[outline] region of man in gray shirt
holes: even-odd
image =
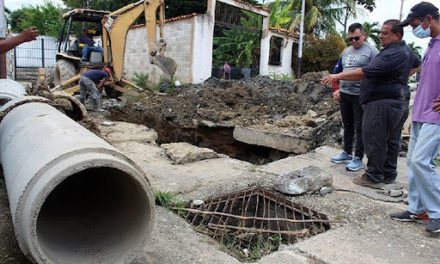
[[[333,91],[333,97],[340,101],[340,105],[342,120],[344,128],[344,150],[342,154],[331,157],[331,161],[337,163],[348,163],[345,169],[352,171],[357,171],[363,168],[362,160],[364,153],[362,138],[362,119],[363,111],[359,102],[360,86],[360,81],[342,81],[339,85],[339,90]],[[366,34],[363,29],[362,24],[356,23],[349,26],[348,32],[349,40],[351,45],[342,52],[342,62],[343,72],[351,71],[364,66],[368,64],[372,58],[376,56],[379,52],[375,47],[365,42]],[[354,158],[352,155],[354,136],[356,135],[356,145]]]

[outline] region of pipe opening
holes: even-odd
[[[142,185],[125,172],[111,168],[103,167],[88,169],[71,176],[58,185],[50,194],[44,202],[37,219],[37,239],[43,253],[54,263],[120,263],[141,246],[148,228],[151,224],[151,203]]]

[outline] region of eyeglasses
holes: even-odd
[[[354,40],[355,41],[359,41],[361,37],[362,36],[357,36],[355,37],[349,37],[348,39],[350,42]]]

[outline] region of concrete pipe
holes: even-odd
[[[145,248],[145,244],[154,223],[154,201],[150,185],[142,170],[129,159],[113,147],[61,113],[50,105],[40,102],[33,97],[24,97],[9,101],[0,110],[7,112],[0,124],[0,152],[16,237],[23,252],[31,261],[39,263],[128,263]]]
[[[25,89],[22,85],[15,81],[8,79],[1,79],[0,82],[0,105],[4,104],[12,99],[22,97],[26,95],[27,94]]]

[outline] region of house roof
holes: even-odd
[[[232,0],[235,2],[245,5],[258,9],[263,10],[268,12],[272,12],[271,11],[267,6],[263,5],[259,6],[260,5],[254,5],[248,2],[243,1],[239,0]]]
[[[176,17],[165,19],[164,22],[167,23],[177,21],[188,19],[194,17],[201,15],[202,14],[195,13],[191,13],[193,14],[184,15]],[[146,27],[145,26],[144,22],[143,24],[138,24],[130,26],[130,29],[138,28],[142,27]]]
[[[299,37],[299,33],[298,32],[290,31],[286,29],[279,28],[273,27],[269,27],[269,29],[272,33],[273,32],[285,35],[292,37],[298,38]]]

